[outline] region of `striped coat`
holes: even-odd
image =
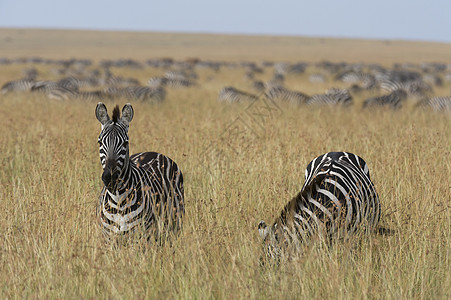
[[[334,237],[343,237],[366,228],[371,230],[375,228],[379,221],[381,212],[379,198],[370,177],[368,167],[364,160],[355,154],[344,152],[329,152],[316,158],[308,164],[305,173],[305,182],[301,190],[284,208],[272,226],[267,226],[262,220],[259,225],[259,232],[266,243],[269,256],[277,256],[283,248],[292,246],[296,247],[316,236],[324,240],[329,240]]]
[[[128,125],[133,116],[133,110],[130,104],[125,105],[123,109],[122,118],[119,117],[119,107],[114,108],[112,121],[109,117],[103,103],[98,103],[96,110],[96,116],[103,126],[99,138],[99,146],[100,158],[103,169],[102,179],[104,186],[100,195],[97,210],[98,220],[104,234],[109,238],[134,232],[156,240],[180,229],[182,217],[184,213],[184,192],[182,172],[174,161],[162,154],[154,152],[143,152],[129,156],[128,141]]]

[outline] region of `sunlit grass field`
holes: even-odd
[[[223,105],[217,102],[218,89],[226,85],[240,86],[241,80],[234,72],[226,70],[213,81],[207,71],[200,72],[200,85],[192,88],[169,91],[166,101],[160,104],[132,103],[136,115],[130,125],[130,152],[155,151],[163,153],[174,159],[183,171],[185,185],[186,211],[183,230],[172,242],[159,247],[138,242],[128,246],[114,247],[105,242],[97,225],[95,211],[102,185],[97,140],[101,125],[95,118],[95,102],[60,102],[33,94],[10,94],[0,98],[0,151],[1,155],[0,192],[0,298],[93,298],[119,299],[146,298],[165,299],[184,298],[243,299],[344,298],[449,299],[451,295],[451,119],[449,115],[415,110],[411,104],[396,112],[381,110],[371,112],[360,110],[365,93],[355,99],[355,106],[347,110],[298,107],[281,104],[273,105],[262,98],[252,104]],[[304,169],[313,158],[328,151],[348,151],[360,155],[368,163],[372,179],[380,195],[383,212],[381,224],[394,231],[394,235],[363,237],[346,242],[337,242],[331,247],[314,243],[293,259],[281,261],[279,265],[259,265],[262,253],[256,225],[262,219],[271,224],[283,207],[300,189],[304,181]],[[291,85],[308,93],[322,92],[328,84],[312,86],[305,75],[290,79]],[[19,77],[19,68],[12,66],[0,69],[2,83]],[[143,79],[152,76],[151,72],[126,70],[123,74]],[[114,104],[126,104],[125,100],[105,103],[111,113]],[[450,85],[445,85],[437,94],[449,94]],[[266,114],[258,118],[256,112],[269,107]],[[133,57],[132,51],[123,54]]]

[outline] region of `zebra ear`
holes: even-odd
[[[258,229],[260,237],[264,240],[264,238],[265,240],[268,233],[268,228],[265,222],[264,221],[260,221],[258,225]]]
[[[106,106],[101,102],[99,102],[96,107],[96,116],[100,123],[103,125],[110,120],[109,116],[108,115]]]
[[[121,121],[127,124],[127,125],[132,121],[134,113],[132,106],[130,103],[126,103],[128,104],[125,104],[122,110],[122,114]]]

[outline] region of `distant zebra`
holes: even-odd
[[[388,92],[392,92],[398,90],[403,90],[411,96],[422,97],[427,94],[432,92],[433,90],[431,86],[422,80],[418,80],[402,82],[393,80],[382,80],[379,84],[381,89]]]
[[[394,91],[390,94],[377,97],[374,97],[366,99],[363,104],[363,108],[382,107],[388,107],[394,110],[400,109],[402,107],[403,103],[407,98],[407,94],[405,90],[401,89]]]
[[[100,102],[96,108],[96,117],[102,125],[102,129],[98,139],[101,164],[103,168],[102,179],[104,186],[100,195],[97,210],[97,214],[103,233],[110,238],[136,231],[149,238],[155,238],[156,240],[180,229],[182,217],[184,213],[184,192],[182,172],[174,161],[160,153],[152,152],[143,152],[129,156],[129,143],[128,128],[134,114],[132,106],[127,103],[123,108],[121,117],[118,105],[114,108],[111,120],[104,104]]]
[[[348,106],[353,103],[353,99],[349,92],[345,89],[332,88],[327,90],[325,94],[319,94],[311,96],[306,102],[307,105],[339,105]]]
[[[270,227],[266,226],[265,221],[261,221],[258,226],[259,232],[265,243],[266,254],[273,258],[279,257],[283,249],[297,249],[301,244],[307,242],[315,236],[327,242],[336,237],[340,238],[364,230],[374,230],[378,223],[381,213],[380,202],[375,188],[370,178],[368,166],[362,158],[354,154],[346,152],[329,152],[318,157],[309,163],[305,171],[305,182],[301,190],[284,208],[281,214]]]
[[[46,94],[52,90],[60,88],[61,86],[56,82],[54,81],[43,80],[39,81],[35,81],[30,90],[32,92],[39,92],[45,94]]]
[[[428,108],[434,110],[432,111],[445,112],[451,112],[451,96],[440,96],[438,97],[426,98],[422,100],[417,103],[417,108],[421,108],[425,109]]]
[[[56,86],[49,89],[43,90],[43,91],[47,97],[47,98],[57,100],[66,100],[73,99],[77,98],[78,92],[76,91],[72,91],[71,89],[60,86]]]
[[[147,86],[155,88],[158,87],[172,87],[176,88],[183,87],[189,87],[194,85],[196,84],[192,81],[188,79],[175,78],[157,77],[151,77],[147,82]]]
[[[341,74],[336,77],[337,80],[344,82],[355,84],[361,88],[365,90],[371,89],[376,87],[376,78],[372,74],[360,72],[351,71],[347,71],[347,72]]]
[[[230,102],[228,103],[238,102],[253,101],[259,98],[255,95],[242,91],[239,90],[233,87],[228,86],[223,88],[219,91],[218,100],[218,101],[223,102]]]
[[[185,71],[167,71],[164,75],[164,77],[169,79],[186,80],[194,80],[198,79],[198,75],[193,71],[187,71],[189,70]]]
[[[25,92],[30,91],[32,87],[35,83],[35,81],[31,79],[20,79],[18,80],[10,81],[4,84],[1,89],[1,94],[5,95],[6,94],[12,92]]]
[[[124,88],[110,87],[104,89],[105,94],[112,98],[123,98],[127,99],[131,101],[139,100],[144,101],[152,101],[160,102],[164,100],[166,95],[166,91],[162,87],[154,88],[150,87],[134,86]]]
[[[65,77],[67,78],[60,79],[58,82],[59,85],[70,89],[74,91],[78,91],[82,88],[91,88],[99,86],[100,84],[99,80],[96,79],[92,77],[81,78],[77,77]]]
[[[266,90],[265,95],[268,99],[276,101],[285,101],[292,104],[305,104],[306,102],[310,97],[304,93],[290,90],[281,86],[273,86],[269,88]]]

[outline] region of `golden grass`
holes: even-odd
[[[451,241],[450,188],[451,120],[448,115],[417,111],[407,107],[397,112],[385,111],[365,112],[357,105],[349,110],[295,108],[281,104],[260,122],[252,118],[256,108],[247,104],[221,105],[216,102],[218,89],[229,83],[240,82],[235,73],[227,70],[218,81],[206,82],[199,87],[169,92],[167,101],[161,104],[134,103],[135,117],[130,126],[130,152],[159,151],[174,159],[183,170],[185,182],[186,210],[183,230],[173,244],[156,247],[143,244],[114,248],[104,242],[96,222],[95,209],[101,188],[101,171],[97,143],[100,126],[94,115],[96,103],[51,101],[37,95],[24,94],[8,95],[0,98],[0,147],[2,171],[0,175],[0,269],[0,298],[253,298],[398,298],[449,299],[451,295]],[[286,203],[302,186],[304,169],[310,160],[325,151],[354,151],[366,160],[381,199],[383,210],[382,224],[396,231],[393,236],[375,236],[335,245],[328,249],[316,244],[305,250],[305,254],[292,261],[284,261],[278,266],[259,267],[261,245],[256,229],[259,219],[271,223]],[[2,70],[2,77],[16,78],[12,66]],[[110,112],[115,103],[106,102]],[[308,88],[307,80],[298,83]],[[257,108],[265,103],[260,99]]]

